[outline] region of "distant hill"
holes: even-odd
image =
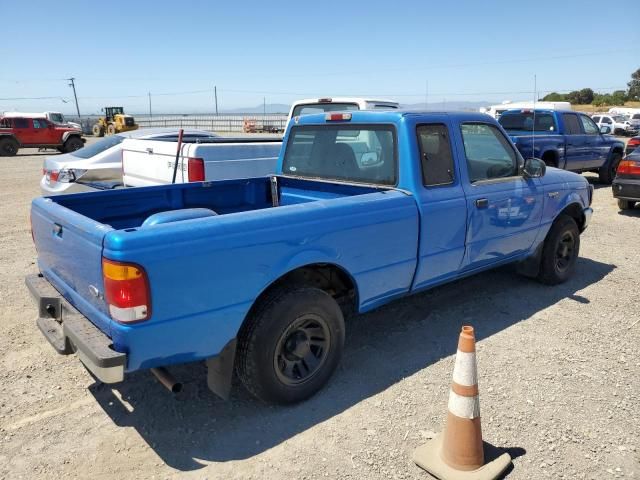
[[[261,104],[253,107],[246,107],[231,109],[227,109],[221,110],[221,113],[263,113],[265,110],[265,106]],[[282,113],[287,114],[289,113],[290,105],[286,104],[266,104],[266,113]]]

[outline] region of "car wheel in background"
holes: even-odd
[[[286,285],[267,295],[254,310],[238,337],[238,349],[236,359],[236,371],[243,384],[254,395],[264,401],[285,404],[301,401],[311,396],[324,386],[335,369],[342,354],[344,342],[344,320],[339,305],[327,292],[313,287]]]
[[[618,206],[620,210],[629,210],[634,208],[636,202],[631,200],[621,199],[617,199]]]
[[[572,276],[579,253],[580,243],[580,233],[577,225],[574,219],[567,215],[561,214],[554,222],[545,240],[540,265],[540,270],[538,276],[538,280],[549,285],[554,285],[565,282]]]
[[[604,184],[611,184],[616,174],[616,170],[620,161],[622,157],[620,153],[616,152],[611,155],[610,160],[603,165],[598,171],[599,177],[600,182]]]
[[[0,156],[13,156],[17,153],[19,148],[19,144],[15,140],[11,138],[2,138],[0,141]]]
[[[76,137],[71,137],[65,142],[64,147],[64,151],[67,152],[72,152],[80,149],[84,147],[84,144],[80,138]]]
[[[114,135],[116,132],[116,128],[114,124],[109,124],[107,127],[107,134],[110,135]]]

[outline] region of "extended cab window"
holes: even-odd
[[[565,134],[570,135],[578,135],[582,134],[582,130],[581,130],[579,121],[576,114],[568,113],[564,113],[562,117],[565,127]]]
[[[580,115],[580,119],[582,123],[585,133],[591,135],[595,135],[599,134],[599,130],[597,126],[593,121],[592,119],[585,115]]]
[[[29,128],[29,123],[27,119],[23,118],[16,118],[13,120],[14,128]]]
[[[395,132],[392,126],[380,125],[342,125],[298,126],[291,129],[283,163],[283,173],[290,175],[373,184],[394,185],[396,181],[396,173],[397,169]]]
[[[499,122],[504,129],[508,131],[535,131],[542,132],[555,131],[556,129],[555,121],[553,115],[549,113],[537,113],[534,116],[534,112],[510,112],[503,115],[499,118]]]
[[[478,123],[466,123],[461,126],[461,130],[469,173],[470,182],[510,177],[518,174],[517,156],[509,141],[504,136],[500,130],[493,125]]]
[[[451,184],[454,180],[454,167],[450,141],[447,127],[443,124],[418,125],[417,130],[421,159],[423,182],[424,186],[433,186]]]

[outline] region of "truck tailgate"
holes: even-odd
[[[104,237],[112,228],[66,208],[47,198],[37,198],[32,202],[31,217],[32,231],[38,255],[38,265],[41,272],[66,299],[104,332],[110,335],[110,321],[102,294],[103,290],[102,268],[101,263]]]

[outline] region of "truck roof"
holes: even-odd
[[[398,101],[387,99],[381,99],[358,97],[323,97],[321,98],[302,99],[294,102],[293,105],[313,103],[352,103],[369,102],[386,103],[398,105]]]
[[[310,114],[301,116],[293,120],[294,124],[303,125],[333,123],[339,124],[360,123],[365,123],[369,122],[374,123],[395,123],[399,121],[404,117],[411,117],[418,116],[423,118],[448,116],[461,121],[487,121],[487,115],[479,112],[455,111],[442,111],[438,112],[432,111],[424,112],[412,110],[360,110],[354,111],[343,112],[341,113],[351,114],[351,119],[333,122],[326,120],[327,114]],[[332,116],[341,112],[331,112]]]

